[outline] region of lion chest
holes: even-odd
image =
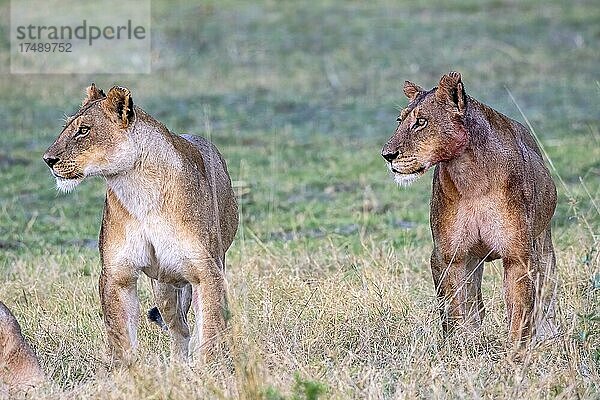
[[[492,196],[462,199],[455,206],[451,217],[447,219],[448,223],[444,228],[450,252],[469,253],[479,258],[496,259],[505,254],[513,237],[509,216],[503,210],[502,202],[499,198]]]
[[[171,221],[158,215],[149,215],[141,221],[133,219],[124,223],[124,239],[120,246],[118,258],[121,263],[134,266],[135,270],[141,271],[151,278],[177,286],[183,286],[188,282],[189,270],[199,256],[200,252],[195,244],[190,241],[186,232]]]

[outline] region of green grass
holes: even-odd
[[[0,297],[16,314],[51,380],[49,387],[40,389],[35,398],[286,398],[596,398],[600,396],[600,267],[599,263],[600,199],[600,90],[599,77],[600,9],[594,1],[503,1],[423,2],[371,1],[276,2],[204,1],[199,5],[153,0],[153,72],[149,75],[65,75],[21,76],[8,74],[8,40],[0,43],[3,73],[0,79]],[[104,182],[91,179],[69,195],[58,194],[40,156],[60,130],[62,115],[74,111],[91,81],[106,89],[116,83],[131,88],[135,102],[174,131],[209,135],[225,155],[233,180],[246,182],[249,192],[241,199],[242,218],[237,238],[229,254],[229,290],[234,314],[231,324],[233,371],[220,365],[188,367],[169,363],[167,337],[142,320],[140,327],[140,362],[128,370],[107,372],[103,352],[105,341],[97,288],[99,257],[95,247],[103,202]],[[484,278],[484,298],[488,313],[479,345],[465,346],[442,342],[428,262],[431,245],[428,218],[431,173],[406,190],[395,187],[378,152],[393,130],[398,108],[406,103],[400,87],[406,78],[430,88],[451,68],[461,71],[468,93],[517,120],[524,121],[505,88],[509,89],[531,122],[554,165],[560,198],[553,224],[560,284],[559,313],[563,335],[556,343],[535,349],[521,365],[507,358],[501,263],[488,264]],[[139,283],[143,311],[152,305],[148,278]],[[0,5],[1,16],[10,15],[6,1]],[[0,32],[8,33],[7,16],[0,23]]]

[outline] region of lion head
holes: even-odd
[[[467,145],[468,135],[463,123],[467,103],[467,99],[459,72],[451,72],[441,77],[438,87],[427,91],[412,82],[406,81],[403,88],[404,93],[409,100],[408,106],[402,110],[397,120],[398,125],[394,133],[384,146],[381,153],[388,163],[388,167],[399,184],[407,185],[422,175],[431,167],[442,161],[447,161],[462,153]]]
[[[43,158],[56,179],[57,188],[64,191],[70,191],[86,177],[99,175],[106,176],[114,175],[132,167],[136,159],[136,149],[128,134],[135,120],[135,114],[131,94],[128,89],[116,86],[110,89],[107,95],[93,84],[86,89],[87,96],[83,101],[81,108],[72,117],[68,118],[61,133],[44,154]]]

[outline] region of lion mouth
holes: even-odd
[[[428,169],[430,165],[427,163],[423,164],[417,163],[410,163],[409,165],[403,164],[405,165],[397,165],[399,164],[394,165],[394,163],[389,163],[388,166],[391,172],[397,175],[421,175],[425,173]]]
[[[69,178],[63,176],[57,173],[53,170],[51,170],[51,172],[54,178],[64,180],[68,180]]]
[[[66,181],[80,179],[82,178],[78,176],[68,176],[62,175],[53,171],[52,172],[53,177],[57,180]]]
[[[54,178],[58,180],[62,180],[66,181],[71,180],[80,180],[84,178],[83,174],[77,172],[65,174],[61,174],[57,172],[52,168],[50,170]]]
[[[413,171],[403,172],[396,169],[392,166],[390,166],[391,171],[395,174],[404,175],[420,175],[426,172],[427,168],[426,166],[422,166]]]
[[[411,169],[406,169],[400,170],[394,167],[392,163],[389,163],[388,166],[393,175],[393,178],[399,185],[406,186],[410,185],[420,177],[428,170],[429,166],[428,164],[420,165],[415,168]]]

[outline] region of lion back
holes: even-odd
[[[238,222],[238,208],[227,167],[226,162],[214,144],[205,138],[200,136],[185,134],[179,135],[192,144],[200,152],[205,168],[205,173],[208,181],[208,185],[217,204],[221,229],[222,240],[224,245],[224,252],[230,246],[237,230]]]

